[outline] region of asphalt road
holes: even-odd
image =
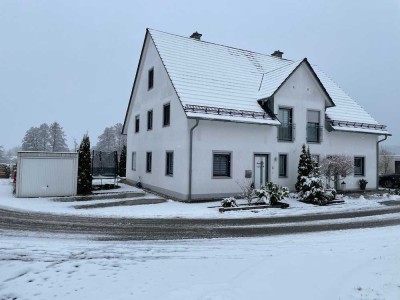
[[[266,236],[352,229],[390,226],[395,225],[400,225],[400,218],[385,218],[385,216],[396,213],[400,213],[400,206],[394,206],[381,209],[364,211],[314,215],[265,218],[226,219],[182,219],[178,218],[170,219],[104,218],[98,218],[77,216],[57,215],[29,212],[25,212],[0,209],[0,231],[17,231],[41,233],[76,234],[83,234],[97,240],[163,240],[243,237]],[[335,219],[345,219],[345,222],[330,224],[304,224],[304,222],[311,221],[333,220]],[[358,217],[381,216],[373,220],[357,220]],[[282,226],[281,223],[296,223],[291,226]]]

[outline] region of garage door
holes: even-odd
[[[73,195],[75,187],[74,181],[77,177],[73,176],[74,170],[74,160],[67,158],[62,159],[52,158],[24,158],[22,161],[21,175],[20,180],[22,181],[19,192],[19,197],[39,197],[60,196]]]

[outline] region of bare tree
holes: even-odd
[[[354,169],[354,162],[352,157],[347,155],[341,154],[334,155],[328,155],[321,161],[320,166],[320,170],[321,174],[325,176],[329,185],[332,179],[335,185],[335,189],[338,189],[338,185],[339,179],[344,178],[352,173]]]
[[[118,123],[113,126],[109,127],[106,127],[103,132],[98,138],[98,142],[96,145],[96,150],[103,151],[117,151],[119,155],[122,151],[124,145],[126,145],[126,136],[122,134],[122,129],[123,125],[120,123]]]
[[[6,158],[5,157],[4,150],[3,146],[0,145],[0,163],[5,162]]]
[[[379,152],[379,173],[383,175],[388,174],[392,172],[391,163],[392,163],[392,159],[390,156],[394,154],[386,148],[382,147]]]

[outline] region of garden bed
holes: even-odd
[[[230,211],[249,210],[259,209],[274,208],[279,208],[284,209],[289,207],[289,204],[281,202],[277,202],[279,203],[273,205],[265,204],[244,205],[240,205],[235,207],[219,207],[219,212],[224,213],[222,212]]]

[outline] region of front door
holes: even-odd
[[[400,161],[395,161],[395,172],[396,174],[400,174]]]
[[[254,157],[254,183],[256,188],[258,189],[265,185],[268,180],[268,155],[266,154],[255,154]]]

